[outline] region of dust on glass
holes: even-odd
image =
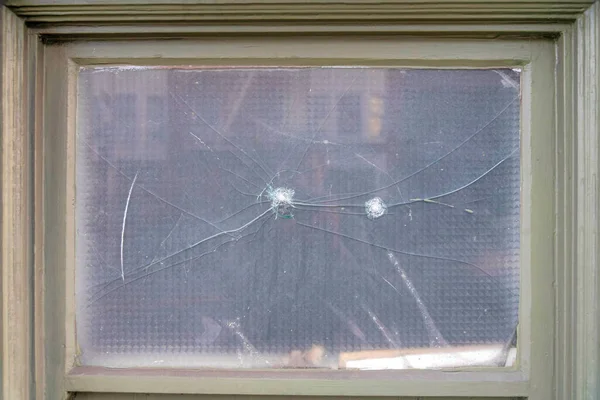
[[[276,68],[90,67],[79,70],[76,203],[77,247],[76,287],[78,344],[81,364],[123,367],[147,366],[166,367],[383,369],[439,368],[469,366],[506,366],[514,363],[519,293],[519,160],[520,74],[518,70],[454,70],[379,68]]]

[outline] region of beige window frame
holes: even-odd
[[[479,397],[549,399],[591,399],[600,392],[600,329],[598,254],[599,167],[598,46],[600,42],[600,4],[570,1],[505,3],[501,0],[465,3],[427,0],[418,4],[399,0],[334,3],[324,0],[308,3],[280,1],[246,3],[236,0],[219,0],[213,5],[185,0],[177,4],[113,0],[52,2],[43,0],[14,0],[1,10],[2,32],[2,393],[6,399],[60,399],[76,392],[89,399],[116,398],[114,393],[132,393],[122,398],[134,398],[134,393],[177,394],[360,396],[435,396],[442,398]],[[78,366],[74,314],[74,151],[77,71],[79,66],[124,63],[139,65],[222,64],[225,59],[228,64],[313,65],[364,65],[421,67],[523,67],[521,163],[522,167],[521,267],[522,271],[518,363],[511,369],[483,368],[429,371],[341,371],[323,372],[271,371],[115,370]]]

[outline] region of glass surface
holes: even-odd
[[[510,365],[514,362],[519,294],[520,176],[519,164],[520,74],[518,70],[450,70],[336,67],[318,68],[262,68],[105,67],[81,69],[79,76],[76,181],[77,266],[76,270],[77,338],[83,364],[118,367],[147,366],[153,367],[395,369]]]

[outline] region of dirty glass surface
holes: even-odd
[[[343,67],[305,68],[93,67],[79,72],[76,172],[76,267],[77,339],[83,365],[147,367],[397,369],[509,365],[514,361],[519,294],[520,162],[520,74],[518,70],[453,70]]]

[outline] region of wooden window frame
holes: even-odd
[[[1,344],[2,395],[6,399],[59,399],[75,391],[167,393],[395,396],[528,396],[532,399],[593,399],[600,393],[600,275],[598,270],[600,193],[599,128],[600,3],[588,1],[483,1],[425,0],[414,4],[405,0],[362,0],[337,3],[326,0],[299,2],[269,0],[255,3],[238,0],[160,2],[105,0],[88,1],[12,0],[0,10],[1,31],[2,151],[2,307]],[[381,374],[373,381],[332,374],[315,378],[316,371],[283,378],[276,372],[234,373],[226,377],[212,372],[180,371],[160,377],[72,367],[75,354],[73,311],[66,300],[72,296],[66,279],[73,271],[74,249],[66,241],[75,236],[68,204],[73,202],[73,145],[75,105],[74,77],[79,64],[119,62],[125,60],[145,64],[199,60],[159,44],[162,38],[207,41],[216,36],[231,43],[248,36],[261,37],[261,52],[287,38],[347,38],[358,42],[377,37],[389,38],[423,44],[415,55],[401,60],[400,65],[455,66],[531,66],[541,71],[526,71],[532,91],[522,96],[533,105],[525,116],[536,121],[535,129],[554,133],[549,137],[524,134],[524,171],[533,171],[530,179],[532,195],[523,198],[536,204],[523,205],[538,217],[524,218],[537,226],[522,225],[528,246],[523,252],[552,267],[549,275],[536,282],[530,280],[532,305],[524,297],[520,315],[530,318],[520,328],[521,337],[529,338],[520,367],[507,371],[422,371]],[[553,74],[552,109],[536,106],[537,102],[548,103],[547,91],[535,81],[539,74]],[[453,40],[469,44],[453,55],[430,44],[440,40]],[[319,64],[329,60],[344,60],[343,48],[336,48],[335,54],[322,58],[309,50],[305,57]],[[139,40],[136,56],[126,55],[126,40]],[[386,60],[382,52],[366,60],[368,64],[399,59],[397,54]],[[238,62],[261,59],[261,54],[250,51],[238,57]],[[540,182],[542,167],[552,172],[553,180]],[[483,40],[498,53],[492,57]],[[298,45],[293,56],[304,51]]]

